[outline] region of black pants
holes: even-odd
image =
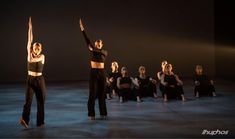
[[[110,94],[111,95],[113,90],[115,90],[115,94],[116,92],[119,96],[119,89],[117,87],[116,82],[114,83],[113,81],[111,84],[107,84],[105,88],[105,90],[106,94]]]
[[[28,75],[27,80],[27,88],[25,96],[25,103],[23,109],[22,117],[25,121],[28,125],[29,124],[30,118],[30,114],[31,106],[33,98],[34,92],[36,97],[37,103],[37,126],[44,124],[44,113],[45,95],[46,95],[45,88],[45,84],[44,77],[42,76],[38,76],[36,77]]]
[[[107,115],[106,103],[105,98],[106,97],[104,87],[105,89],[105,74],[104,69],[91,69],[90,73],[89,90],[88,108],[88,116],[95,116],[95,101],[97,96],[98,98],[99,105],[100,115],[105,116]]]
[[[128,88],[130,89],[120,89],[119,92],[120,97],[122,97],[124,101],[131,100],[136,100],[137,96],[140,96],[140,93],[138,89],[134,89]]]
[[[198,91],[199,95],[200,96],[213,96],[213,92],[215,92],[215,88],[214,85],[209,84],[207,85],[203,85],[195,86],[194,90],[195,96]]]
[[[185,94],[184,93],[183,88],[183,86],[175,85],[175,87],[168,87],[170,86],[163,87],[163,95],[165,95],[166,94],[168,99],[174,99],[175,98],[182,99],[181,95]]]
[[[141,97],[154,97],[153,93],[157,93],[156,85],[150,82],[151,83],[149,83],[146,85],[140,85],[139,90]]]

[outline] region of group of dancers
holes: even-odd
[[[106,98],[111,99],[113,95],[118,95],[121,103],[127,100],[132,99],[136,100],[137,102],[141,102],[141,98],[150,96],[157,98],[157,82],[160,81],[159,88],[165,101],[171,98],[178,98],[183,100],[181,101],[185,101],[183,89],[183,83],[176,74],[172,73],[172,65],[167,63],[167,61],[162,61],[162,71],[157,73],[157,79],[146,75],[146,70],[144,66],[139,66],[139,74],[136,78],[130,77],[128,71],[127,67],[122,67],[120,73],[118,70],[118,62],[112,62],[111,66],[112,72],[106,78],[105,73],[105,59],[108,54],[106,50],[103,49],[103,43],[100,39],[95,41],[94,46],[91,42],[85,31],[85,29],[81,19],[79,22],[81,31],[85,39],[89,51],[91,55],[90,62],[89,96],[87,105],[88,109],[88,116],[90,120],[95,120],[95,102],[96,98],[98,98],[100,118],[106,121],[107,117]],[[27,51],[28,74],[26,83],[27,85],[27,89],[25,95],[25,103],[23,107],[22,117],[20,118],[19,123],[26,128],[29,128],[31,106],[34,93],[37,101],[37,127],[45,127],[44,116],[45,115],[44,108],[46,91],[45,87],[45,83],[43,75],[43,67],[45,63],[45,55],[42,54],[42,44],[37,42],[33,43],[33,33],[32,20],[30,16],[29,20]],[[195,84],[195,96],[198,97],[204,95],[216,96],[213,81],[208,78],[204,73],[203,75],[203,69],[201,65],[196,65],[196,73],[194,78]]]
[[[141,98],[145,97],[164,98],[164,102],[166,102],[170,99],[175,99],[173,98],[179,99],[186,102],[185,96],[184,98],[183,82],[178,76],[177,74],[173,73],[173,69],[172,64],[167,63],[166,59],[161,63],[162,70],[158,72],[155,78],[151,77],[146,74],[146,69],[143,65],[138,68],[139,75],[134,78],[129,76],[128,71],[126,67],[122,67],[119,73],[118,67],[118,63],[115,61],[111,63],[111,73],[109,73],[106,82],[106,91],[105,89],[107,99],[111,99],[115,96],[119,96],[119,99],[121,103],[128,100],[136,100],[137,102],[141,102]],[[203,67],[200,65],[196,65],[195,69],[195,73],[193,77],[195,86],[194,89],[194,93],[195,97],[206,96],[216,96],[213,80],[210,80],[207,75],[203,74]],[[157,95],[157,85],[159,85],[159,89],[162,95]]]

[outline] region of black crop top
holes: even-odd
[[[37,72],[42,72],[43,70],[43,68],[44,64],[40,61],[38,62],[28,62],[28,71]]]
[[[85,32],[86,31],[82,31],[82,33],[89,48],[90,46],[93,50],[91,52],[91,61],[98,62],[105,62],[105,58],[107,55],[108,54],[106,50],[100,49],[95,48],[91,43],[89,38],[87,36]]]

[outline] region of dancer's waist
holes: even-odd
[[[28,71],[28,75],[36,77],[38,76],[42,76],[42,72],[38,72]]]
[[[99,62],[91,61],[91,68],[98,69],[104,69],[104,63],[103,62]]]

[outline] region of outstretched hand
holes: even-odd
[[[31,30],[32,26],[32,20],[30,15],[29,20],[29,27]]]
[[[84,31],[84,27],[81,19],[79,21],[81,31]]]

